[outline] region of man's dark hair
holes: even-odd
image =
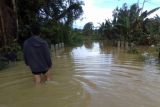
[[[33,23],[35,24],[31,25],[31,31],[33,35],[39,35],[41,31],[40,26],[41,25],[37,23]]]

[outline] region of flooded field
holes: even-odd
[[[145,56],[145,61],[141,59],[140,54],[128,54],[122,49],[115,47],[111,47],[104,43],[96,42],[91,43],[86,43],[80,47],[72,48],[65,48],[52,52],[53,66],[51,70],[52,72],[53,81],[45,84],[39,87],[34,86],[33,77],[29,69],[25,66],[23,62],[18,62],[16,65],[2,71],[0,71],[0,107],[160,107],[160,67],[157,62],[154,56]],[[144,53],[149,48],[140,48],[141,52]]]

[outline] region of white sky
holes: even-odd
[[[137,3],[138,0],[84,0],[85,5],[83,7],[84,13],[82,17],[80,18],[82,19],[80,19],[75,22],[74,23],[74,27],[77,28],[83,28],[84,25],[88,22],[93,22],[94,26],[99,26],[98,22],[99,23],[101,23],[105,21],[105,19],[110,19],[111,21],[112,17],[112,12],[117,6],[121,8],[123,3],[127,3],[128,5],[129,6],[133,4],[133,3]],[[149,1],[145,3],[143,11],[144,10],[150,10],[159,6],[160,6],[160,0],[147,0]],[[150,16],[150,17],[154,17],[157,13],[160,17],[160,8],[159,10],[155,12],[155,13]],[[143,0],[139,0],[140,6],[142,6],[142,4]]]

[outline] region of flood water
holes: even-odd
[[[160,107],[160,68],[158,64],[154,58],[146,58],[146,61],[141,60],[140,55],[131,54],[127,54],[124,49],[122,49],[115,47],[111,47],[103,42],[92,42],[90,43],[86,43],[80,47],[72,48],[65,48],[52,52],[53,66],[51,70],[52,72],[53,81],[42,85],[43,86],[36,87],[33,81],[33,77],[29,69],[25,66],[23,62],[19,62],[15,65],[11,67],[0,72],[0,107]],[[148,48],[141,48],[141,52],[147,51]]]

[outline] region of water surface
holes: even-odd
[[[159,107],[160,103],[160,72],[159,67],[154,57],[152,58],[146,58],[146,61],[141,60],[139,55],[127,54],[124,49],[113,47],[108,46],[105,42],[88,42],[80,47],[72,48],[65,48],[52,52],[53,66],[51,70],[54,82],[47,83],[39,87],[34,86],[33,77],[29,69],[25,66],[23,62],[20,62],[13,66],[0,72],[0,107]],[[148,49],[141,48],[142,53]]]

